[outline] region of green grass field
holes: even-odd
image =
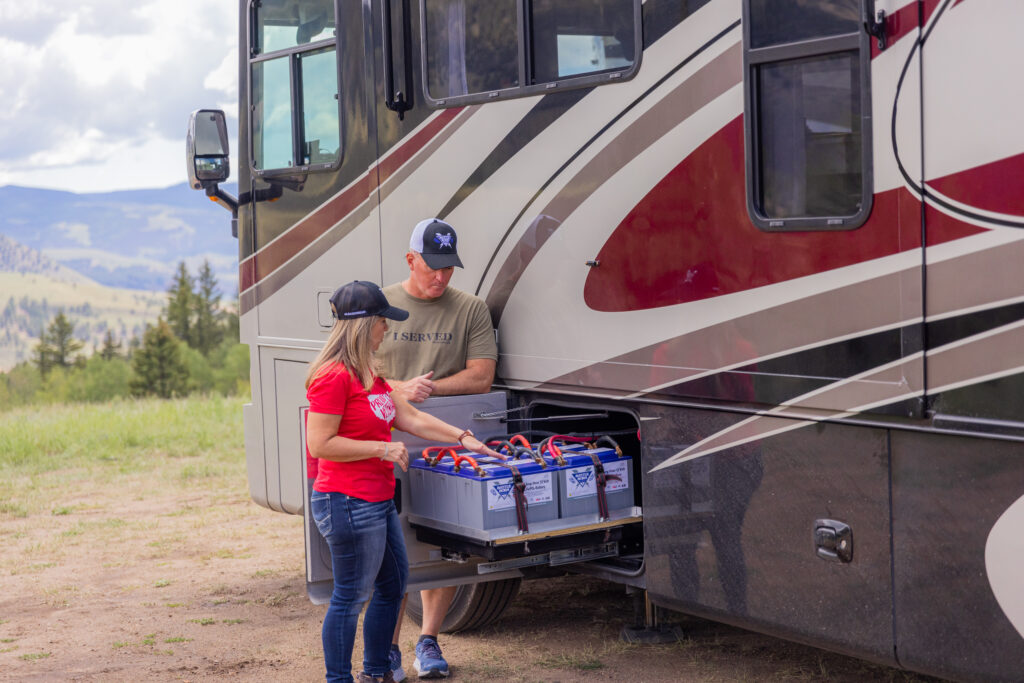
[[[203,396],[167,401],[157,399],[123,400],[100,404],[71,404],[17,409],[0,414],[0,514],[29,515],[45,511],[55,493],[73,487],[99,488],[123,485],[126,478],[140,481],[131,489],[139,496],[154,488],[166,493],[169,488],[222,487],[226,490],[236,489],[246,480],[240,397]]]

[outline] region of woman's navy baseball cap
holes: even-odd
[[[337,289],[330,298],[331,309],[335,318],[341,320],[375,316],[379,316],[398,321],[406,320],[409,316],[408,311],[390,305],[379,286],[372,282],[357,280],[342,286]]]
[[[410,241],[410,249],[420,254],[423,259],[430,268],[436,270],[449,267],[464,267],[457,253],[457,236],[453,227],[446,222],[436,218],[431,218],[419,222],[414,228]]]

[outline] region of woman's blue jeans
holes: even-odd
[[[389,670],[389,651],[408,577],[408,561],[398,516],[393,501],[369,502],[339,493],[314,492],[311,497],[311,513],[318,528],[331,550],[334,589],[323,624],[322,635],[327,681],[352,682],[351,659],[359,612],[372,595],[363,623],[364,652],[363,671],[379,678]]]

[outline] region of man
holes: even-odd
[[[410,401],[419,402],[430,396],[484,393],[490,390],[496,369],[497,350],[492,323],[486,304],[476,296],[448,286],[455,267],[463,267],[457,252],[457,235],[450,224],[435,218],[420,221],[414,228],[406,256],[409,272],[407,279],[383,289],[389,303],[410,312],[407,321],[389,323],[390,330],[376,353],[382,375]],[[456,592],[456,586],[421,591],[423,618],[414,664],[420,678],[448,677],[449,669],[437,641],[439,631]],[[392,668],[395,681],[404,679],[398,642],[402,619],[400,614],[392,645]]]

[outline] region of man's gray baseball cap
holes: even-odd
[[[436,218],[431,218],[419,222],[414,228],[410,241],[410,250],[419,253],[430,268],[436,270],[453,266],[464,267],[457,253],[457,236],[453,227],[446,222]]]

